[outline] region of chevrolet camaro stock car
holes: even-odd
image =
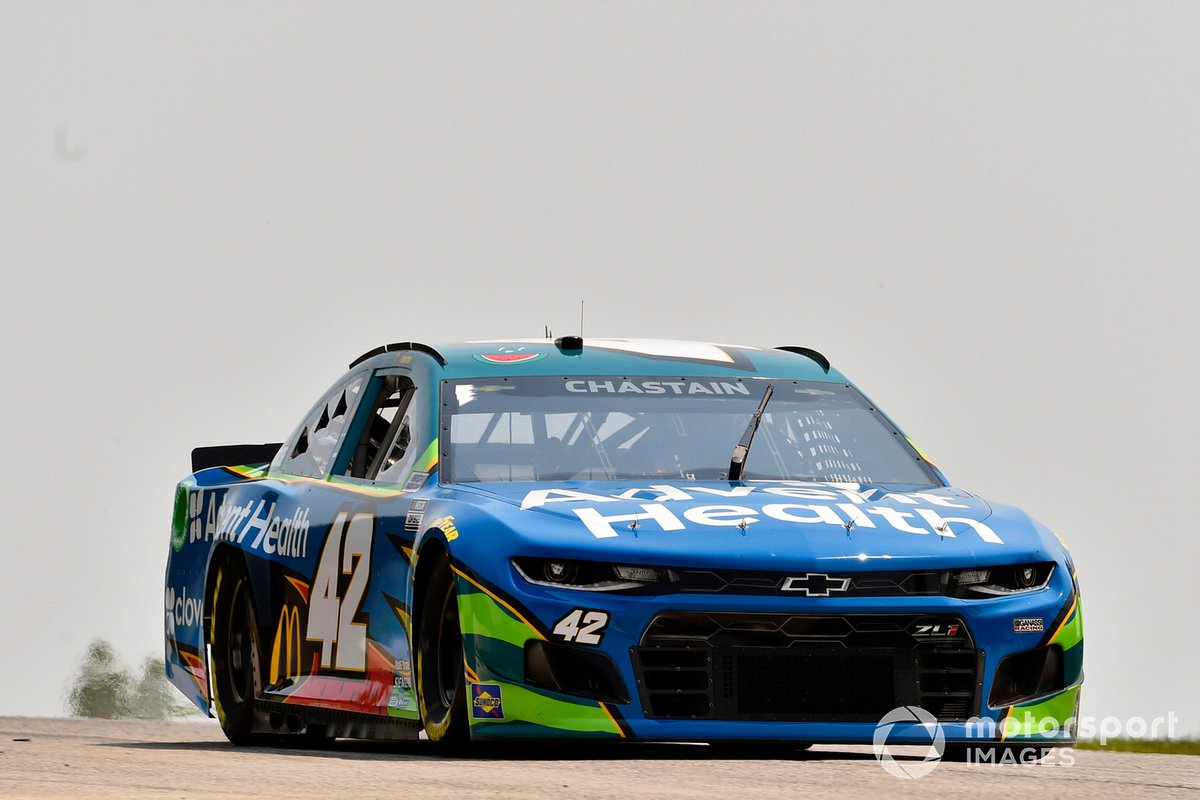
[[[1082,680],[1082,619],[1074,565],[1062,540],[1024,513],[954,487],[871,401],[814,349],[564,337],[432,345],[409,342],[382,346],[358,358],[281,444],[197,448],[175,498],[165,592],[166,673],[197,707],[216,716],[231,742],[417,737],[421,732],[447,747],[473,740],[577,736],[593,739],[714,742],[870,743],[880,719],[899,706],[924,709],[951,743],[1071,743]],[[893,729],[889,741],[929,742],[928,724]]]

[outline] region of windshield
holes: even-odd
[[[733,452],[770,384],[775,387],[745,464],[742,479],[917,485],[939,485],[939,481],[919,456],[860,393],[847,385],[787,380],[656,377],[494,377],[443,383],[442,480],[460,483],[528,481],[649,479],[726,480]]]

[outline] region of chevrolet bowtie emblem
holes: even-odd
[[[781,590],[789,592],[797,592],[810,597],[829,597],[831,592],[842,592],[846,591],[851,580],[846,577],[834,577],[821,573],[807,573],[801,576],[787,577]]]

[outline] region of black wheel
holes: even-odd
[[[255,699],[261,688],[259,654],[254,616],[247,579],[243,571],[227,562],[219,566],[213,594],[210,639],[212,650],[214,703],[223,732],[234,745],[242,746],[260,743],[252,731]]]
[[[419,640],[417,644],[416,670],[418,703],[425,730],[430,740],[448,747],[464,744],[469,739],[462,639],[455,584],[448,560],[443,558],[438,562],[430,576],[419,613]]]

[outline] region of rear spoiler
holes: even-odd
[[[271,462],[281,447],[283,443],[267,443],[263,444],[248,444],[201,447],[193,449],[191,453],[192,473],[213,467],[264,464]]]

